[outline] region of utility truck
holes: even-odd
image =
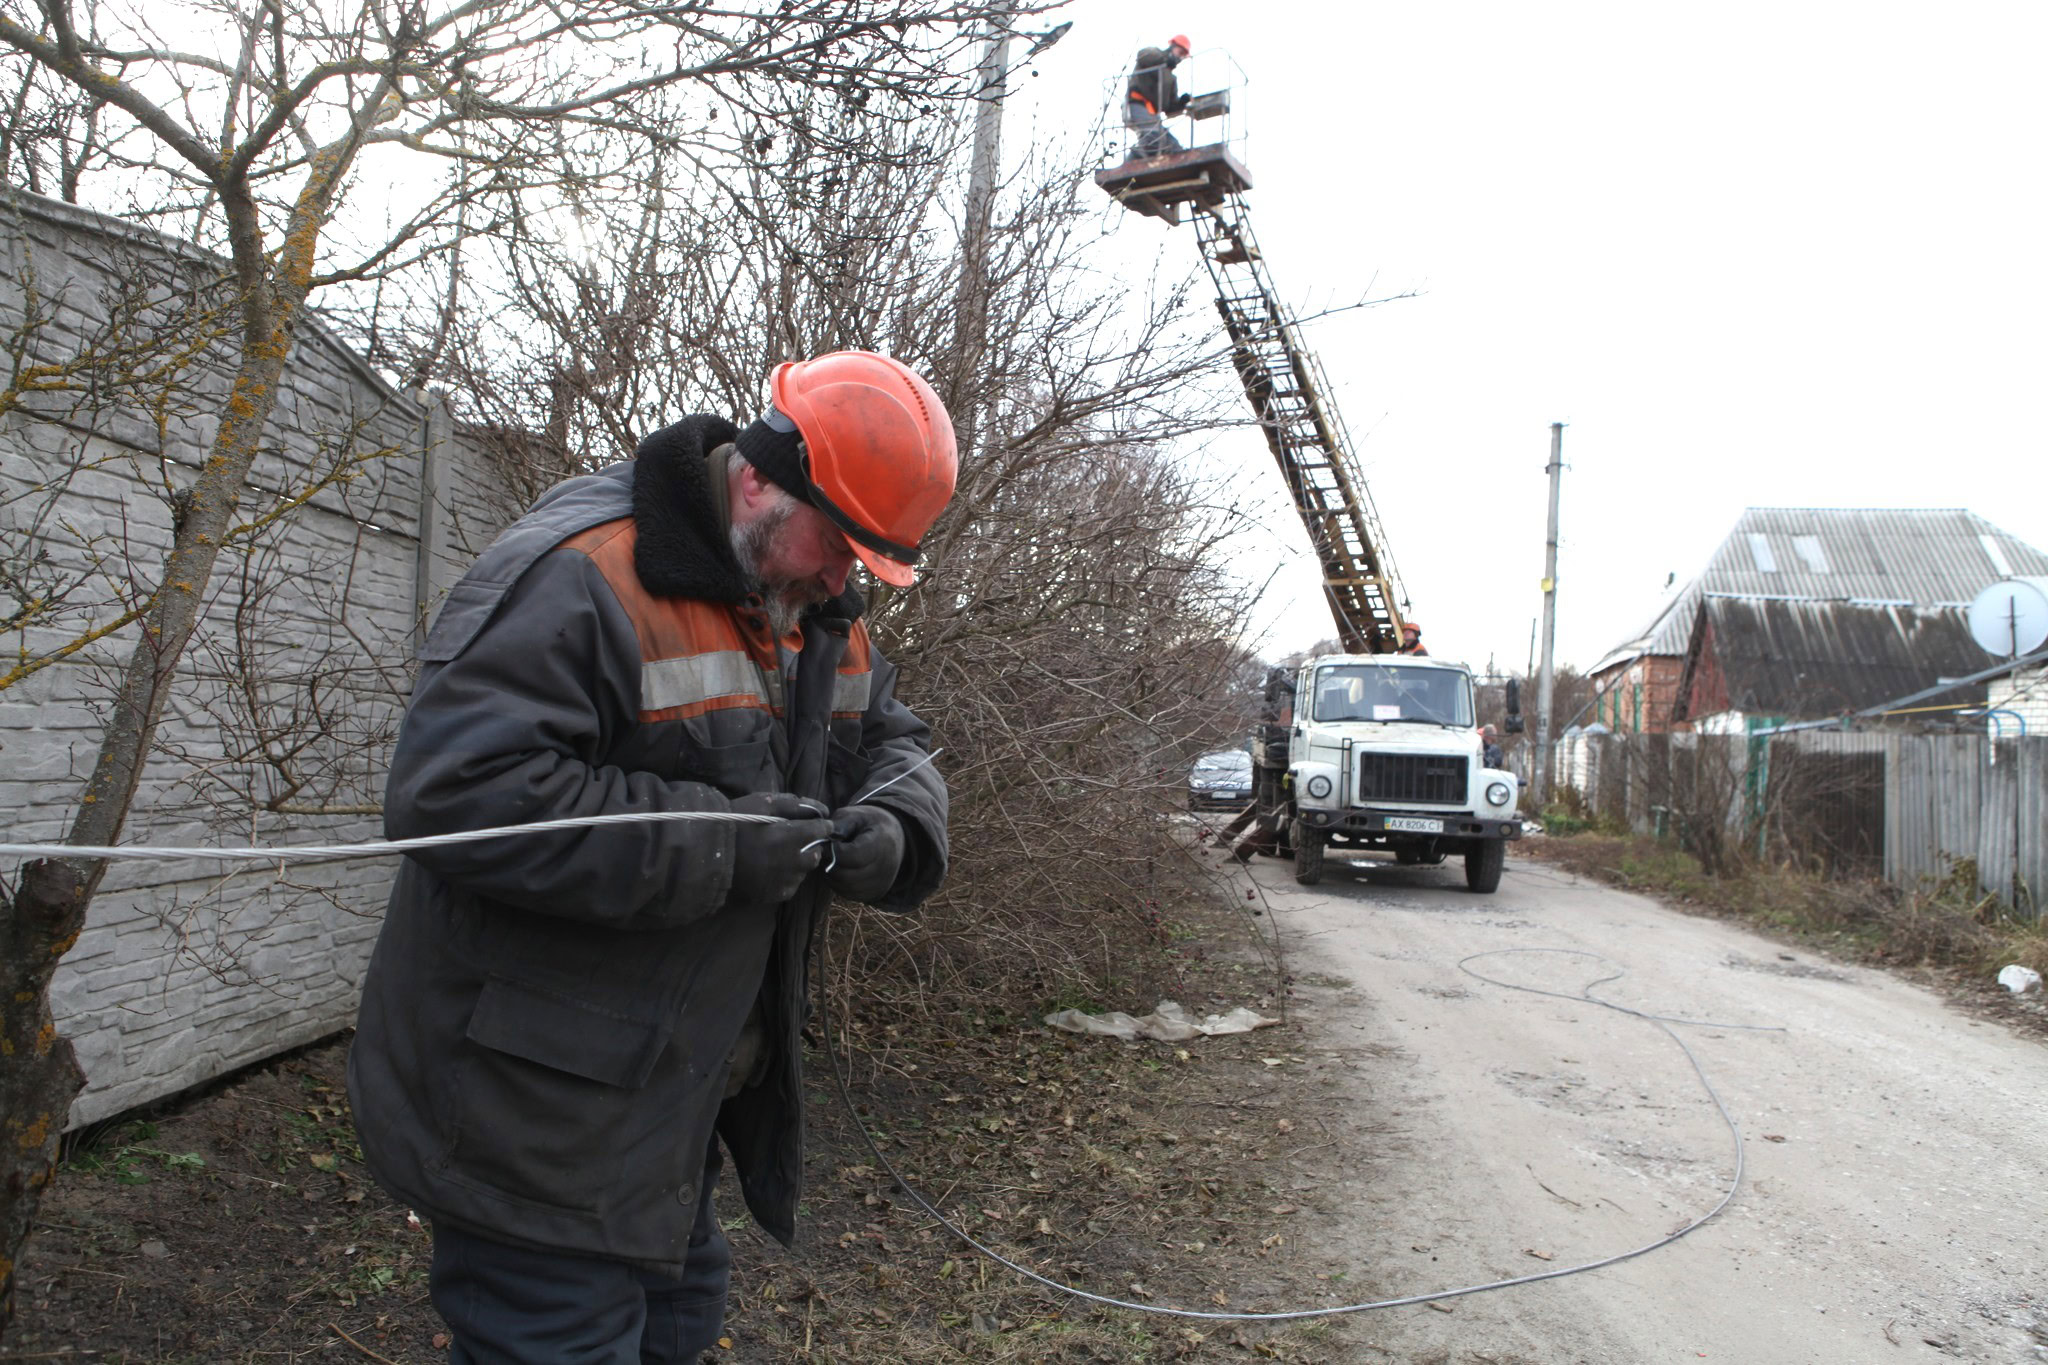
[[[1471,675],[1463,665],[1414,655],[1340,654],[1310,657],[1296,674],[1293,712],[1287,738],[1287,771],[1275,820],[1293,854],[1296,881],[1308,885],[1320,881],[1328,848],[1390,850],[1401,864],[1441,863],[1449,854],[1462,854],[1468,888],[1490,894],[1500,884],[1506,843],[1522,836],[1517,810],[1518,781],[1512,772],[1486,767]]]

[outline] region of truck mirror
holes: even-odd
[[[1517,719],[1521,710],[1520,699],[1520,679],[1510,677],[1505,684],[1505,709],[1511,721]]]
[[[1519,734],[1524,733],[1524,721],[1522,716],[1518,714],[1510,714],[1505,718],[1504,727],[1504,733],[1511,734]]]

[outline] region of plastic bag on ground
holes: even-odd
[[[2043,978],[2039,972],[2019,964],[2010,964],[2000,970],[1996,980],[2014,994],[2022,994],[2042,988]]]
[[[1255,1029],[1277,1025],[1282,1021],[1264,1017],[1243,1006],[1224,1014],[1209,1014],[1199,1021],[1192,1020],[1177,1002],[1162,1000],[1151,1014],[1136,1017],[1118,1010],[1095,1016],[1073,1008],[1049,1013],[1042,1021],[1049,1027],[1074,1033],[1116,1037],[1127,1043],[1141,1037],[1159,1041],[1180,1042],[1194,1037],[1248,1033]]]

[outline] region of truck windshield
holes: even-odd
[[[1314,693],[1314,716],[1317,721],[1360,721],[1411,722],[1467,727],[1473,725],[1473,699],[1469,680],[1464,673],[1449,669],[1391,665],[1337,665],[1316,669]]]

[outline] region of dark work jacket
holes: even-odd
[[[1151,111],[1166,116],[1178,115],[1186,108],[1190,97],[1179,93],[1173,68],[1177,60],[1165,49],[1146,47],[1138,53],[1127,87],[1127,101],[1143,103]]]
[[[800,1049],[812,933],[830,895],[819,874],[781,906],[733,899],[734,824],[677,821],[600,827],[444,846],[402,861],[367,975],[348,1079],[365,1161],[388,1190],[433,1217],[500,1240],[678,1270],[684,1261],[707,1147],[715,1128],[730,1152],[748,1208],[763,1228],[786,1243],[793,1235],[803,1149]],[[870,645],[853,592],[806,614],[800,639],[772,640],[739,572],[704,457],[735,434],[718,418],[689,418],[645,440],[633,460],[557,486],[494,543],[449,594],[421,651],[421,670],[394,754],[384,809],[391,838],[624,811],[722,811],[744,794],[782,790],[840,806],[925,757],[929,731],[894,695],[894,670]],[[912,909],[945,873],[947,800],[943,782],[928,765],[873,798],[903,822],[907,856],[883,908]],[[731,1049],[758,997],[768,1046],[764,1080],[724,1100]]]

